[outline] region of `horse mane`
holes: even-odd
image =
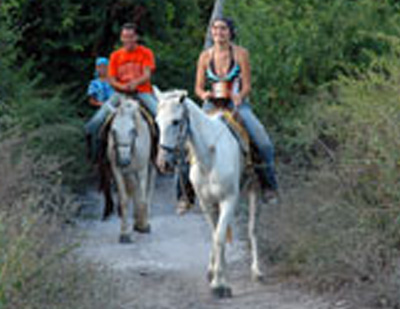
[[[168,102],[173,99],[180,99],[184,98],[187,99],[188,97],[188,92],[185,90],[178,89],[174,89],[172,90],[168,90],[164,92],[157,91],[157,96],[159,100],[158,109],[159,110],[165,108],[166,102]]]
[[[131,107],[135,109],[133,115],[133,121],[134,121],[138,131],[142,130],[141,125],[142,127],[141,118],[141,108],[140,103],[136,100],[129,98],[123,98],[122,96],[119,108],[118,107],[117,112],[119,115],[123,115],[123,114],[126,110],[124,107],[131,103]]]

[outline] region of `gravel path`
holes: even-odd
[[[106,222],[99,221],[102,199],[97,193],[90,191],[85,198],[87,203],[94,206],[87,208],[85,216],[93,219],[83,219],[79,225],[79,238],[81,246],[78,252],[79,257],[96,263],[100,272],[105,268],[113,275],[108,284],[117,291],[115,298],[115,309],[162,309],[166,308],[181,309],[193,308],[198,309],[224,308],[235,309],[348,309],[342,303],[331,304],[325,300],[307,295],[300,291],[288,288],[273,278],[267,278],[264,284],[250,282],[249,255],[244,242],[237,239],[227,247],[228,276],[233,292],[233,299],[214,299],[210,293],[206,279],[206,271],[210,246],[210,234],[209,227],[197,209],[183,216],[177,216],[174,209],[175,199],[173,190],[174,184],[170,178],[159,178],[151,212],[151,234],[145,235],[132,233],[133,244],[124,245],[118,244],[119,219],[115,217]],[[234,229],[234,237],[239,234]]]

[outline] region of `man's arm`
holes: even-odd
[[[135,92],[138,86],[147,82],[151,80],[151,75],[155,68],[154,56],[151,50],[146,50],[144,59],[142,62],[143,69],[143,73],[135,79],[130,81],[126,84],[122,83],[117,80],[118,55],[117,51],[112,54],[111,53],[109,69],[108,73],[111,85],[116,91],[131,94]]]
[[[119,82],[116,78],[117,77],[111,77],[110,79],[110,83],[111,85],[115,90],[129,94],[136,92],[136,88],[140,85],[147,82],[151,80],[151,69],[148,67],[144,67],[144,71],[142,75],[126,84],[123,84]]]
[[[151,80],[151,71],[150,67],[145,66],[143,71],[144,71],[142,75],[135,79],[136,80],[131,81],[127,84],[128,92],[134,92],[138,86],[147,82]]]

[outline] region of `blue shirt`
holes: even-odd
[[[107,101],[111,96],[114,92],[114,90],[111,86],[107,81],[103,81],[98,78],[96,78],[90,82],[87,93],[88,95],[93,97],[98,101],[103,103]]]

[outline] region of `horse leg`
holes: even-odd
[[[148,172],[147,167],[145,171],[144,171],[137,177],[138,181],[138,185],[133,195],[134,197],[134,225],[133,230],[141,233],[150,233],[150,226],[148,222],[148,201],[147,197],[148,189]]]
[[[204,212],[207,221],[210,225],[213,237],[214,238],[215,231],[217,224],[218,219],[219,215],[218,206],[217,204],[210,207],[212,208],[207,208],[201,207],[203,210],[203,214]],[[215,261],[215,253],[214,246],[212,246],[210,254],[208,267],[207,274],[207,278],[210,283],[213,279],[213,272]],[[202,205],[202,203],[199,204]]]
[[[149,208],[151,206],[154,191],[156,175],[156,170],[152,163],[149,163],[148,170],[148,177],[146,193],[147,195],[147,204]]]
[[[121,215],[120,220],[121,218],[120,240],[119,238],[120,243],[130,243],[131,241],[130,236],[128,232],[128,226],[127,219],[128,205],[129,199],[123,176],[116,172],[114,173],[115,177],[115,179],[118,191],[119,202],[119,206],[121,210]]]
[[[144,202],[135,203],[134,212],[134,221],[135,221],[133,229],[138,232],[141,233],[150,233],[151,229],[151,227],[149,223],[148,222],[148,204],[145,202]]]
[[[114,205],[113,204],[111,189],[111,167],[109,163],[107,162],[100,162],[99,165],[100,182],[99,186],[99,190],[103,192],[105,202],[105,206],[103,212],[102,220],[104,221],[108,219],[109,217],[113,212]]]
[[[215,260],[213,272],[213,279],[210,286],[214,295],[220,298],[227,297],[231,297],[232,293],[231,288],[227,285],[226,281],[225,270],[226,270],[225,263],[225,248],[227,232],[228,226],[232,223],[234,214],[234,210],[237,200],[237,194],[232,197],[225,200],[220,203],[220,215],[218,219],[218,223],[214,235],[213,240],[213,244],[215,255]]]
[[[263,273],[260,271],[258,255],[258,245],[256,233],[256,224],[257,202],[257,191],[255,186],[251,185],[248,193],[249,205],[249,214],[248,233],[250,241],[252,260],[251,268],[252,278],[255,281],[262,281],[263,277]]]

